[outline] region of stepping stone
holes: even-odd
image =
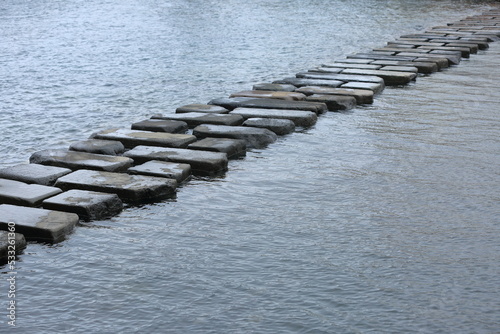
[[[406,45],[425,46],[444,46],[444,43],[436,43],[424,42],[416,40],[395,40],[397,41],[393,41],[386,43],[389,45],[399,44],[400,45]]]
[[[479,50],[479,45],[474,43],[468,43],[460,41],[456,41],[458,42],[448,43],[444,46],[449,47],[454,47],[464,49],[464,48],[469,50],[469,53],[473,54],[477,54],[478,48]]]
[[[120,129],[115,129],[102,130],[92,135],[92,137],[97,139],[116,140],[120,141],[125,147],[130,148],[141,145],[166,147],[183,148],[196,140],[193,135],[181,134],[175,134],[159,132],[141,131],[136,130]]]
[[[176,109],[176,113],[189,113],[193,112],[215,114],[225,114],[229,113],[229,110],[225,108],[218,106],[214,105],[202,104],[190,104],[178,108]]]
[[[188,125],[186,122],[173,120],[149,119],[134,123],[133,123],[131,127],[132,130],[140,130],[156,132],[177,133],[185,133],[188,129]]]
[[[125,152],[125,156],[132,158],[137,163],[143,163],[152,160],[156,160],[181,163],[185,163],[191,165],[192,171],[193,174],[202,175],[211,175],[218,174],[227,170],[228,160],[227,155],[224,153],[186,149],[163,148],[148,146],[139,146],[129,151]]]
[[[170,162],[162,161],[151,160],[139,165],[129,168],[128,170],[128,174],[153,176],[174,179],[179,183],[180,183],[189,178],[191,174],[191,166],[188,164]]]
[[[269,91],[280,91],[291,92],[295,91],[296,87],[292,85],[288,84],[283,84],[263,83],[258,83],[260,84],[255,84],[252,89],[254,90]]]
[[[311,111],[317,114],[325,112],[327,109],[326,104],[301,101],[287,101],[274,99],[258,98],[239,97],[237,98],[222,98],[211,100],[209,104],[221,105],[228,109],[232,110],[239,107],[251,108],[272,109],[303,110]]]
[[[41,205],[43,200],[62,192],[59,188],[35,184],[27,184],[22,182],[4,179],[0,179],[0,204],[10,204],[34,207]]]
[[[438,65],[436,63],[432,62],[418,62],[414,61],[414,62],[401,61],[381,60],[376,60],[378,61],[373,61],[373,64],[391,66],[408,66],[413,67],[413,66],[417,68],[419,73],[428,74],[430,74],[438,71],[439,69]]]
[[[334,62],[338,63],[355,64],[369,64],[374,60],[372,59],[345,59],[341,60],[337,60]]]
[[[190,113],[173,114],[161,115],[156,115],[151,118],[157,119],[170,120],[179,120],[187,123],[189,127],[194,127],[203,124],[207,124],[226,125],[230,126],[237,125],[241,125],[243,121],[242,118],[235,115],[223,114],[212,114],[192,112]]]
[[[281,80],[274,81],[273,83],[284,84],[292,84],[297,87],[312,86],[321,86],[334,88],[338,87],[343,84],[343,81],[337,80],[330,80],[312,79],[308,79],[289,77],[290,78],[285,78]]]
[[[297,91],[309,96],[314,94],[325,95],[330,95],[353,96],[356,100],[356,104],[369,104],[373,103],[373,98],[374,94],[372,90],[357,89],[337,88],[333,88],[314,86],[308,86],[297,89]]]
[[[325,103],[330,111],[346,110],[354,108],[356,105],[356,100],[353,96],[330,95],[324,95],[314,94],[307,97],[306,101],[321,102]]]
[[[72,213],[49,210],[37,208],[31,208],[12,205],[4,204],[0,206],[0,230],[8,230],[8,226],[9,222],[14,222],[16,233],[22,233],[27,241],[33,241],[53,243],[57,243],[64,240],[68,234],[72,232],[74,228],[79,221],[78,215]]]
[[[66,191],[75,189],[117,194],[122,201],[136,203],[153,202],[173,196],[177,186],[177,182],[172,179],[163,178],[139,175],[131,175],[123,173],[117,173],[87,170],[78,170],[61,178],[56,182],[56,186]]]
[[[347,68],[364,69],[380,69],[381,65],[365,64],[359,64],[339,63],[330,63],[328,64],[324,64],[313,71],[323,72],[327,72],[332,68],[336,68],[343,69]]]
[[[371,75],[356,75],[340,74],[336,74],[317,72],[303,72],[295,74],[299,78],[317,79],[336,80],[346,82],[364,82],[377,83],[384,84],[384,80],[378,77]],[[347,71],[346,69],[341,72]]]
[[[285,135],[291,133],[295,131],[295,124],[290,120],[286,119],[264,118],[249,118],[242,124],[245,126],[261,128],[267,129],[279,135]]]
[[[402,52],[397,54],[399,55],[397,56],[409,56],[420,57],[422,56],[428,59],[436,59],[437,62],[438,60],[442,62],[444,58],[451,65],[458,65],[460,62],[461,58],[460,56],[448,55],[434,55],[427,53],[423,55],[419,53],[409,52]]]
[[[26,242],[25,237],[20,233],[10,232],[6,231],[0,231],[0,264],[4,264],[10,262],[8,261],[13,259],[8,257],[13,255],[11,254],[18,254],[22,253],[22,250],[26,248]],[[14,230],[16,225],[13,225]],[[11,248],[14,247],[14,249]],[[14,251],[14,253],[11,252]]]
[[[121,171],[125,170],[131,166],[133,162],[131,159],[124,157],[118,156],[104,155],[82,152],[59,150],[43,150],[34,153],[30,158],[30,163],[67,168],[74,170],[79,169],[86,169],[106,171]]]
[[[124,146],[121,142],[112,140],[105,140],[91,139],[88,140],[76,142],[70,145],[69,150],[74,151],[84,152],[97,154],[110,155],[118,155],[122,154],[125,150]]]
[[[305,99],[305,96],[302,94],[294,92],[273,91],[257,90],[250,91],[244,91],[236,93],[230,95],[230,97],[246,97],[265,98],[278,99],[292,101],[300,101]]]
[[[384,80],[385,85],[403,85],[407,84],[413,80],[415,80],[417,75],[415,73],[405,72],[388,71],[378,70],[373,70],[351,69],[346,69],[342,71],[343,74],[370,75],[374,75],[380,77]]]
[[[242,108],[237,108],[230,112],[236,114],[241,115],[244,119],[253,118],[264,118],[287,119],[293,121],[296,126],[308,127],[314,125],[317,121],[317,115],[313,112],[309,111],[297,110],[275,109]]]
[[[241,139],[245,141],[248,148],[263,148],[277,140],[277,135],[272,131],[265,129],[240,126],[231,126],[211,125],[208,124],[204,125],[200,125],[193,130],[194,135],[201,139],[208,137],[225,138]]]
[[[405,72],[418,73],[418,68],[414,66],[384,66],[379,69],[381,70],[390,71]]]
[[[374,95],[378,95],[379,94],[384,90],[384,86],[380,84],[375,83],[359,82],[347,82],[341,86],[341,88],[356,89],[364,89],[372,91]]]
[[[437,50],[446,51],[457,52],[461,57],[466,58],[470,58],[470,53],[471,53],[469,48],[457,47],[452,47],[448,46],[442,47],[433,47],[423,46],[418,49],[430,51]]]
[[[10,167],[0,169],[0,178],[14,180],[30,184],[34,183],[47,186],[52,186],[58,178],[71,172],[70,169],[51,166],[47,166],[36,164],[21,164]]]
[[[111,194],[99,192],[82,190],[70,190],[51,198],[44,200],[42,205],[44,209],[75,213],[78,215],[80,219],[85,221],[106,219],[116,215],[121,212],[123,208],[123,204],[119,197],[115,194]]]
[[[232,159],[241,157],[246,155],[246,143],[244,140],[224,138],[204,138],[188,146],[188,149],[206,151],[210,151],[217,152],[226,153],[228,159]]]

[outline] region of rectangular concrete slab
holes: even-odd
[[[28,241],[36,241],[41,242],[56,243],[64,240],[68,234],[72,232],[79,220],[78,214],[36,208],[31,208],[5,204],[0,205],[0,230],[8,230],[9,221],[15,223],[16,232],[23,234]]]
[[[343,81],[337,80],[310,79],[292,77],[288,77],[283,79],[274,81],[273,83],[276,84],[292,84],[296,87],[313,86],[321,86],[334,88],[338,87],[344,83]]]
[[[169,178],[174,179],[179,183],[183,182],[191,176],[191,167],[189,164],[169,162],[163,161],[151,160],[139,165],[129,168],[128,171],[129,174],[143,175],[161,177]]]
[[[307,97],[306,101],[320,102],[324,103],[328,106],[328,110],[331,111],[348,110],[354,108],[356,105],[356,100],[353,96],[332,95],[318,94],[314,94]]]
[[[297,89],[297,91],[302,93],[308,96],[315,94],[325,95],[326,94],[348,96],[353,96],[356,100],[356,104],[369,104],[373,103],[373,99],[374,93],[370,90],[358,89],[338,88],[334,88],[314,86],[308,86],[302,87]]]
[[[203,124],[230,125],[228,126],[241,125],[244,119],[235,115],[224,114],[204,113],[191,112],[189,113],[171,114],[159,115],[155,115],[151,118],[155,119],[170,120],[179,120],[187,123],[189,127],[194,127]]]
[[[56,182],[56,186],[66,191],[76,189],[117,194],[122,201],[136,203],[152,202],[171,197],[175,194],[177,183],[174,179],[170,179],[139,175],[131,175],[123,173],[117,173],[86,170],[78,170],[61,178]]]
[[[70,145],[69,150],[74,151],[92,153],[96,154],[111,155],[118,155],[122,154],[125,150],[124,146],[121,142],[112,140],[88,139],[90,140],[86,140],[73,143]]]
[[[218,174],[227,170],[228,162],[227,155],[224,153],[186,149],[163,148],[148,146],[139,146],[129,151],[125,152],[125,156],[132,158],[137,163],[144,163],[151,160],[156,160],[183,163],[191,165],[192,173],[198,175],[209,175]]]
[[[292,121],[287,119],[265,118],[248,118],[243,124],[243,126],[262,128],[267,129],[279,135],[285,135],[291,133],[295,131],[295,125]]]
[[[116,215],[121,212],[123,208],[123,204],[119,197],[115,194],[111,194],[99,192],[82,190],[78,190],[70,190],[45,200],[42,205],[44,209],[75,213],[78,215],[80,219],[85,221],[106,219]]]
[[[143,131],[125,129],[117,128],[109,129],[98,132],[91,136],[96,139],[115,140],[120,141],[125,147],[130,148],[141,145],[166,147],[183,148],[196,140],[192,135],[182,134],[175,134],[159,132]]]
[[[0,178],[14,180],[30,184],[38,184],[48,186],[52,186],[58,178],[71,172],[71,170],[66,168],[57,167],[51,166],[46,166],[38,164],[21,164],[1,169],[0,170]]]
[[[205,124],[197,127],[192,131],[194,135],[201,139],[209,137],[240,139],[245,141],[248,148],[263,148],[277,140],[277,135],[273,132],[267,129],[247,127],[243,126],[226,126]]]
[[[308,127],[314,125],[317,121],[317,116],[314,112],[299,110],[273,109],[246,108],[245,108],[236,108],[230,113],[240,115],[245,119],[252,118],[264,118],[287,119],[293,121],[296,126]]]
[[[373,61],[373,65],[374,64],[389,66],[406,66],[415,67],[417,68],[419,73],[428,74],[430,74],[438,71],[439,69],[438,65],[434,62],[418,62],[414,61],[414,62],[401,61],[379,60],[375,61]]]
[[[274,99],[258,98],[239,97],[237,98],[222,98],[211,100],[210,104],[220,105],[232,110],[239,107],[251,108],[270,109],[304,110],[314,112],[317,114],[325,112],[327,109],[326,104],[301,101],[287,101]]]
[[[205,138],[189,145],[187,149],[206,151],[218,152],[225,153],[229,159],[239,158],[246,155],[246,143],[244,140],[224,138]]]
[[[147,119],[142,121],[134,123],[130,126],[132,130],[138,130],[155,132],[178,133],[185,133],[188,129],[188,125],[186,122],[175,120],[150,119]]]
[[[358,89],[364,89],[372,91],[375,95],[380,94],[383,90],[385,88],[383,85],[375,83],[361,82],[348,82],[344,84],[339,88]]]
[[[418,68],[413,66],[384,66],[380,68],[380,70],[391,71],[403,72],[407,72],[418,73]]]
[[[61,189],[54,187],[47,186],[36,184],[29,184],[13,180],[4,179],[0,179],[0,204],[9,204],[34,207],[41,205],[43,200],[61,193]]]
[[[340,74],[336,74],[317,72],[300,72],[295,75],[299,78],[318,79],[333,80],[337,80],[345,82],[362,82],[379,83],[383,84],[384,82],[382,78],[371,75],[358,75]],[[346,69],[341,72],[347,71]]]
[[[320,72],[327,71],[332,68],[343,69],[347,68],[368,69],[378,69],[382,66],[377,65],[367,64],[358,64],[338,63],[327,63],[329,64],[324,64],[320,67],[316,69],[310,71],[318,71]]]
[[[190,105],[185,105],[180,107],[176,109],[176,113],[187,113],[194,112],[205,113],[226,114],[230,111],[229,110],[225,108],[219,106],[204,104],[188,104]]]
[[[292,101],[301,101],[305,99],[305,96],[302,94],[294,92],[273,91],[265,90],[251,90],[249,91],[243,91],[231,94],[230,97],[246,97],[265,98],[278,99]]]
[[[415,80],[417,75],[415,73],[407,72],[388,71],[378,70],[349,69],[346,69],[341,72],[344,74],[368,75],[372,75],[380,77],[384,80],[385,85],[403,85],[407,84],[412,81]]]
[[[270,91],[284,91],[291,92],[295,91],[296,87],[292,85],[288,84],[283,84],[263,83],[257,83],[259,84],[255,84],[252,88],[253,90]]]
[[[131,159],[119,156],[104,155],[82,152],[59,150],[43,150],[34,153],[30,158],[31,163],[68,168],[73,170],[82,169],[86,169],[106,171],[121,171],[125,170],[131,166],[133,162]]]

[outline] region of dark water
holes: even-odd
[[[232,161],[225,177],[212,180],[193,180],[179,190],[176,200],[130,209],[110,220],[97,222],[78,228],[66,242],[53,246],[30,244],[17,267],[17,329],[8,328],[5,316],[0,317],[1,332],[40,333],[499,333],[500,323],[500,195],[499,93],[498,88],[500,45],[496,45],[456,67],[420,79],[409,87],[386,90],[373,105],[322,116],[315,127],[284,137],[264,150],[253,150],[244,160]],[[465,17],[493,7],[495,2],[449,1],[133,1],[5,1],[0,4],[0,88],[1,166],[25,161],[32,152],[47,147],[64,147],[106,126],[125,126],[159,112],[171,112],[181,104],[202,102],[250,87],[253,83],[274,80],[351,53],[382,45],[394,37]],[[0,292],[1,300],[7,300],[7,285]]]

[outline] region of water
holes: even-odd
[[[94,222],[78,228],[66,242],[52,246],[31,244],[19,260],[17,280],[17,333],[32,333],[497,333],[500,327],[500,261],[499,135],[497,78],[500,45],[493,46],[454,68],[422,78],[406,88],[388,89],[371,105],[343,113],[327,113],[313,128],[286,136],[266,149],[250,151],[245,159],[231,162],[228,174],[215,180],[195,179],[179,190],[176,200],[129,209],[111,220]],[[379,46],[397,36],[452,21],[491,8],[495,3],[463,1],[254,1],[91,1],[4,1],[1,5],[0,114],[2,166],[25,161],[32,152],[48,147],[63,147],[101,128],[128,125],[158,112],[170,112],[182,104],[202,102],[248,88],[254,83],[277,79],[348,54]],[[0,317],[0,328],[9,330],[4,316]],[[6,300],[7,285],[0,292]]]

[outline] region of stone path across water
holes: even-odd
[[[227,97],[213,99],[206,104],[196,102],[176,109],[176,114],[152,115],[151,119],[132,124],[130,129],[100,129],[90,139],[68,144],[68,150],[42,150],[33,154],[29,164],[13,166],[0,170],[0,230],[9,231],[15,223],[17,233],[15,238],[20,250],[24,245],[24,240],[56,243],[64,240],[72,231],[78,221],[100,220],[118,214],[123,208],[122,201],[137,204],[163,200],[174,197],[178,183],[188,184],[191,175],[219,175],[228,171],[228,159],[244,157],[247,150],[257,147],[262,148],[274,142],[277,137],[315,124],[324,112],[349,109],[358,104],[370,104],[386,85],[402,86],[447,67],[459,65],[461,58],[473,57],[479,50],[486,50],[491,42],[500,41],[500,9],[491,11],[443,26],[434,27],[423,32],[404,35],[372,51],[353,54],[295,75],[265,83],[256,83],[251,90],[234,93]],[[0,236],[0,259],[6,252],[5,231]]]

